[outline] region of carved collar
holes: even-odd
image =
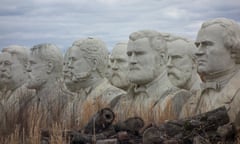
[[[216,72],[214,76],[213,74],[207,76],[206,78],[205,76],[205,82],[200,85],[202,91],[206,89],[213,89],[217,91],[220,91],[228,82],[236,73],[237,71],[238,73],[238,69],[235,67],[232,68],[222,72],[217,73]]]
[[[160,97],[161,95],[161,93],[159,93],[159,89],[162,93],[163,92],[168,89],[168,88],[170,84],[170,83],[167,77],[167,72],[165,69],[158,77],[151,82],[145,85],[136,85],[136,83],[133,87],[134,96],[135,95],[137,95],[139,93],[144,93],[148,96],[153,96]]]

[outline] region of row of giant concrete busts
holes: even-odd
[[[29,56],[27,49],[19,46],[10,46],[3,49],[0,55],[0,73],[1,105],[0,109],[2,117],[0,118],[2,131],[14,125],[11,123],[21,123],[25,129],[30,121],[26,120],[33,109],[43,114],[41,127],[51,127],[51,123],[58,122],[67,127],[71,127],[80,128],[85,125],[92,115],[103,107],[111,107],[116,114],[116,120],[123,120],[129,117],[138,116],[142,117],[146,123],[153,123],[160,124],[166,120],[189,116],[205,112],[219,107],[223,105],[227,107],[231,121],[239,125],[240,117],[240,101],[239,84],[240,76],[238,64],[240,61],[240,29],[238,24],[230,19],[220,18],[207,21],[203,23],[194,42],[188,40],[171,34],[150,30],[141,30],[130,34],[128,42],[123,42],[116,44],[109,56],[106,46],[101,40],[94,38],[87,38],[75,41],[65,54],[64,59],[61,52],[55,45],[49,44],[42,44],[34,46],[30,50]]]

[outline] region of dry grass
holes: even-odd
[[[35,106],[33,106],[28,108],[24,114],[23,127],[17,126],[14,132],[10,135],[6,137],[0,137],[0,144],[40,144],[41,136],[41,132],[42,128],[47,128],[50,132],[50,144],[69,144],[69,142],[62,136],[64,131],[68,130],[66,126],[69,124],[62,125],[64,124],[55,123],[50,126],[48,125],[46,117],[47,113],[43,110]],[[123,120],[129,117],[136,116],[140,116],[144,120],[146,124],[154,122],[157,123],[161,123],[168,119],[174,119],[176,118],[172,110],[172,103],[167,100],[164,111],[162,111],[161,105],[157,106],[153,108],[153,103],[148,103],[147,105],[143,105],[139,104],[129,105],[129,103],[123,103],[118,112],[125,114],[123,115],[119,115],[119,119]],[[94,101],[86,101],[81,108],[82,113],[81,120],[79,122],[80,128],[87,123],[93,114],[94,114],[99,110],[107,106],[108,105],[100,100],[96,100]],[[238,136],[236,140],[236,144],[240,144],[240,130]]]
[[[14,133],[7,137],[3,138],[0,139],[0,143],[3,144],[41,144],[41,140],[40,142],[41,136],[41,132],[40,134],[41,129],[36,128],[38,127],[34,127],[31,129],[35,132],[30,134],[32,135],[28,136],[24,134],[24,131],[20,131],[22,132],[22,137],[20,133],[19,134],[19,129],[16,129]],[[51,139],[49,140],[50,144],[69,144],[69,142],[62,136],[64,129],[59,125],[57,124],[52,128],[48,130],[51,131]]]
[[[64,137],[63,136],[63,132],[70,130],[65,126],[69,126],[70,125],[65,123],[60,124],[56,122],[49,124],[48,114],[46,109],[43,108],[38,105],[32,105],[28,107],[27,107],[25,111],[22,114],[22,119],[21,117],[22,123],[22,127],[17,127],[13,133],[9,136],[8,137],[0,138],[0,144],[40,144],[41,142],[41,130],[45,129],[49,130],[50,135],[50,139],[49,140],[50,144],[69,144],[69,141]],[[81,114],[85,115],[81,117],[81,122],[80,120],[77,127],[83,127],[96,112],[101,109],[107,106],[107,104],[103,102],[102,101],[102,100],[95,99],[94,101],[85,101],[81,108]]]
[[[234,143],[239,144],[240,144],[240,129],[237,130],[236,142]]]
[[[0,144],[40,144],[41,138],[41,132],[42,128],[50,130],[49,131],[51,136],[50,143],[51,144],[68,144],[62,136],[62,132],[65,130],[64,126],[57,123],[56,123],[49,125],[48,117],[48,113],[45,111],[48,109],[43,109],[37,105],[32,105],[28,107],[26,107],[26,110],[22,113],[21,122],[21,128],[19,125],[12,134],[8,136],[0,137]]]
[[[18,144],[19,140],[23,138],[19,135],[19,128],[16,128],[16,129],[13,134],[9,135],[11,136],[1,137],[0,139],[0,143],[3,144]]]
[[[74,126],[72,125],[76,126],[74,127],[80,129],[84,127],[95,113],[96,113],[103,108],[108,107],[107,103],[103,101],[100,97],[95,98],[97,99],[87,99],[83,102],[77,104],[81,106],[79,108],[78,106],[76,112],[78,115],[77,121],[74,121],[74,124],[69,124],[72,126]]]

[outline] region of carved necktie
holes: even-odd
[[[203,83],[200,85],[202,90],[209,89],[220,90],[221,88],[221,84],[217,82],[206,82],[204,83]]]

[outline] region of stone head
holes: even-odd
[[[129,65],[129,71],[128,78],[130,82],[135,83],[140,85],[144,85],[152,81],[160,75],[164,70],[167,60],[167,49],[165,40],[159,32],[150,30],[141,30],[130,34],[127,48],[127,52]]]
[[[186,89],[186,87],[191,80],[193,72],[194,73],[196,73],[196,69],[197,69],[195,60],[195,56],[196,48],[193,42],[181,37],[169,34],[168,36],[165,36],[167,43],[168,53],[168,57],[167,68],[169,80],[170,80],[172,84],[180,88]]]
[[[26,68],[28,57],[28,49],[24,47],[16,45],[11,45],[7,47],[2,49],[2,53],[0,55],[0,86],[1,88],[4,87],[8,89],[9,90],[13,90],[19,87],[25,83],[27,78]]]
[[[111,83],[115,86],[122,89],[126,90],[128,88],[129,84],[128,77],[127,79],[128,69],[128,64],[127,47],[127,42],[120,42],[122,43],[117,43],[113,49],[110,57],[111,66],[112,70]]]
[[[112,71],[110,58],[110,54],[108,54],[108,63],[107,68],[105,73],[105,77],[110,81],[111,79]]]
[[[41,89],[47,85],[45,84],[55,81],[61,77],[62,72],[63,56],[60,49],[56,46],[52,44],[39,44],[34,46],[29,50],[31,50],[29,58],[29,61],[27,69],[28,71],[29,77],[28,81],[27,86],[30,89],[34,89],[38,90]]]
[[[238,63],[239,63],[240,53],[240,34],[239,25],[234,21],[229,19],[223,18],[217,18],[204,22],[202,25],[197,35],[196,41],[195,44],[198,49],[196,55],[198,67],[198,71],[200,75],[212,75],[226,71],[236,66],[234,65]]]
[[[99,39],[95,38],[88,38],[84,39],[78,40],[73,43],[72,47],[69,48],[67,56],[67,62],[66,60],[67,65],[64,73],[68,73],[70,77],[67,79],[65,79],[65,83],[67,87],[71,90],[71,88],[75,88],[71,91],[78,91],[79,89],[91,86],[94,83],[95,79],[101,79],[105,77],[106,70],[108,62],[108,51],[104,42]]]

